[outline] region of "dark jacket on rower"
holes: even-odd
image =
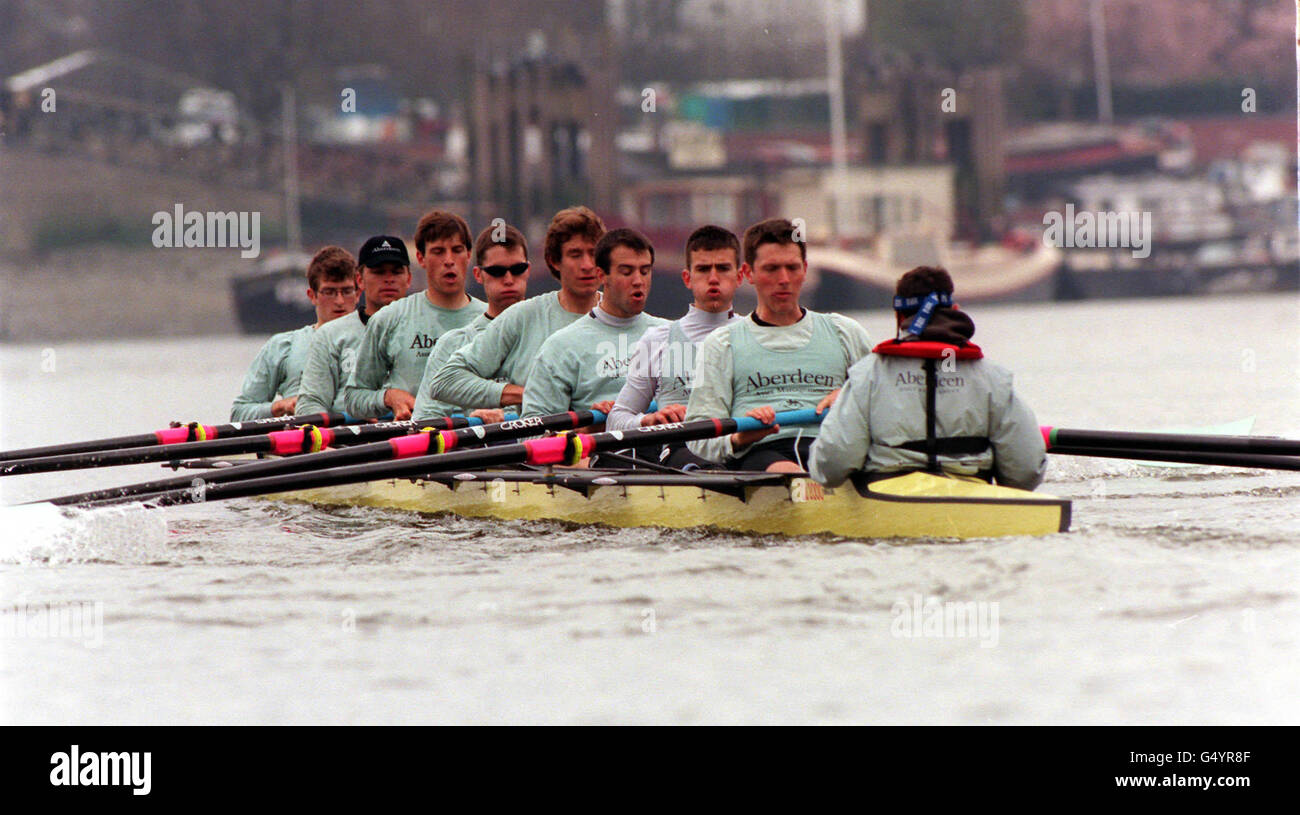
[[[975,326],[968,315],[954,308],[939,308],[919,338],[902,331],[903,339],[882,343],[850,369],[847,382],[824,422],[810,456],[809,471],[817,482],[835,487],[855,472],[865,472],[868,478],[895,472],[930,470],[992,478],[1004,485],[1032,489],[1041,484],[1046,466],[1045,446],[1033,412],[1014,394],[1011,372],[982,358],[979,348],[970,342]],[[927,403],[933,404],[933,428],[927,433]]]

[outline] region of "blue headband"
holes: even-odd
[[[925,329],[933,315],[935,309],[939,306],[951,306],[953,302],[951,293],[933,291],[924,296],[918,295],[906,297],[895,296],[893,300],[893,306],[895,310],[905,315],[915,313],[916,316],[908,327],[908,332],[919,337]]]

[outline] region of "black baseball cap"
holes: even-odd
[[[410,263],[408,252],[405,243],[398,237],[386,235],[378,235],[367,239],[361,248],[358,257],[358,262],[361,266],[375,268],[384,263],[394,263],[409,267]]]

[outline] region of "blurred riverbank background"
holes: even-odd
[[[522,226],[534,244],[533,292],[551,285],[539,252],[545,224],[558,207],[587,202],[609,223],[642,228],[657,244],[659,281],[650,310],[672,317],[683,305],[674,277],[689,230],[708,221],[737,229],[773,213],[804,219],[810,248],[810,305],[851,310],[883,307],[897,273],[919,263],[942,263],[954,273],[964,302],[1013,302],[1294,291],[1300,284],[1296,197],[1295,9],[1289,3],[1248,0],[823,0],[812,2],[733,0],[503,0],[470,5],[409,0],[362,6],[340,0],[202,3],[14,0],[0,12],[0,341],[268,332],[304,323],[303,254],[330,242],[352,248],[377,231],[408,235],[421,213],[436,205],[464,213],[475,230],[499,216]],[[155,248],[153,216],[179,206],[200,213],[260,212],[260,256],[246,259],[232,248]],[[1045,233],[1046,218],[1077,212],[1149,227],[1144,234],[1103,234],[1072,217],[1066,235]]]

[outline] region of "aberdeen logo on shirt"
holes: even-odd
[[[843,377],[828,373],[806,372],[801,367],[793,371],[785,371],[768,374],[761,372],[756,372],[747,378],[747,384],[752,391],[759,392],[779,388],[800,385],[810,385],[821,387],[835,388],[841,386]]]
[[[911,371],[905,371],[897,374],[894,384],[898,387],[913,389],[925,386],[925,374]],[[961,375],[953,376],[946,376],[936,375],[936,385],[940,388],[964,388],[964,379]]]
[[[605,356],[597,364],[597,372],[599,376],[607,378],[620,378],[625,376],[629,367],[631,362],[630,358],[620,358],[612,356]]]
[[[596,364],[597,376],[611,378],[620,378],[626,376],[630,367],[637,338],[631,338],[625,333],[619,333],[617,342],[606,340],[598,343],[595,349],[596,354],[600,355]]]

